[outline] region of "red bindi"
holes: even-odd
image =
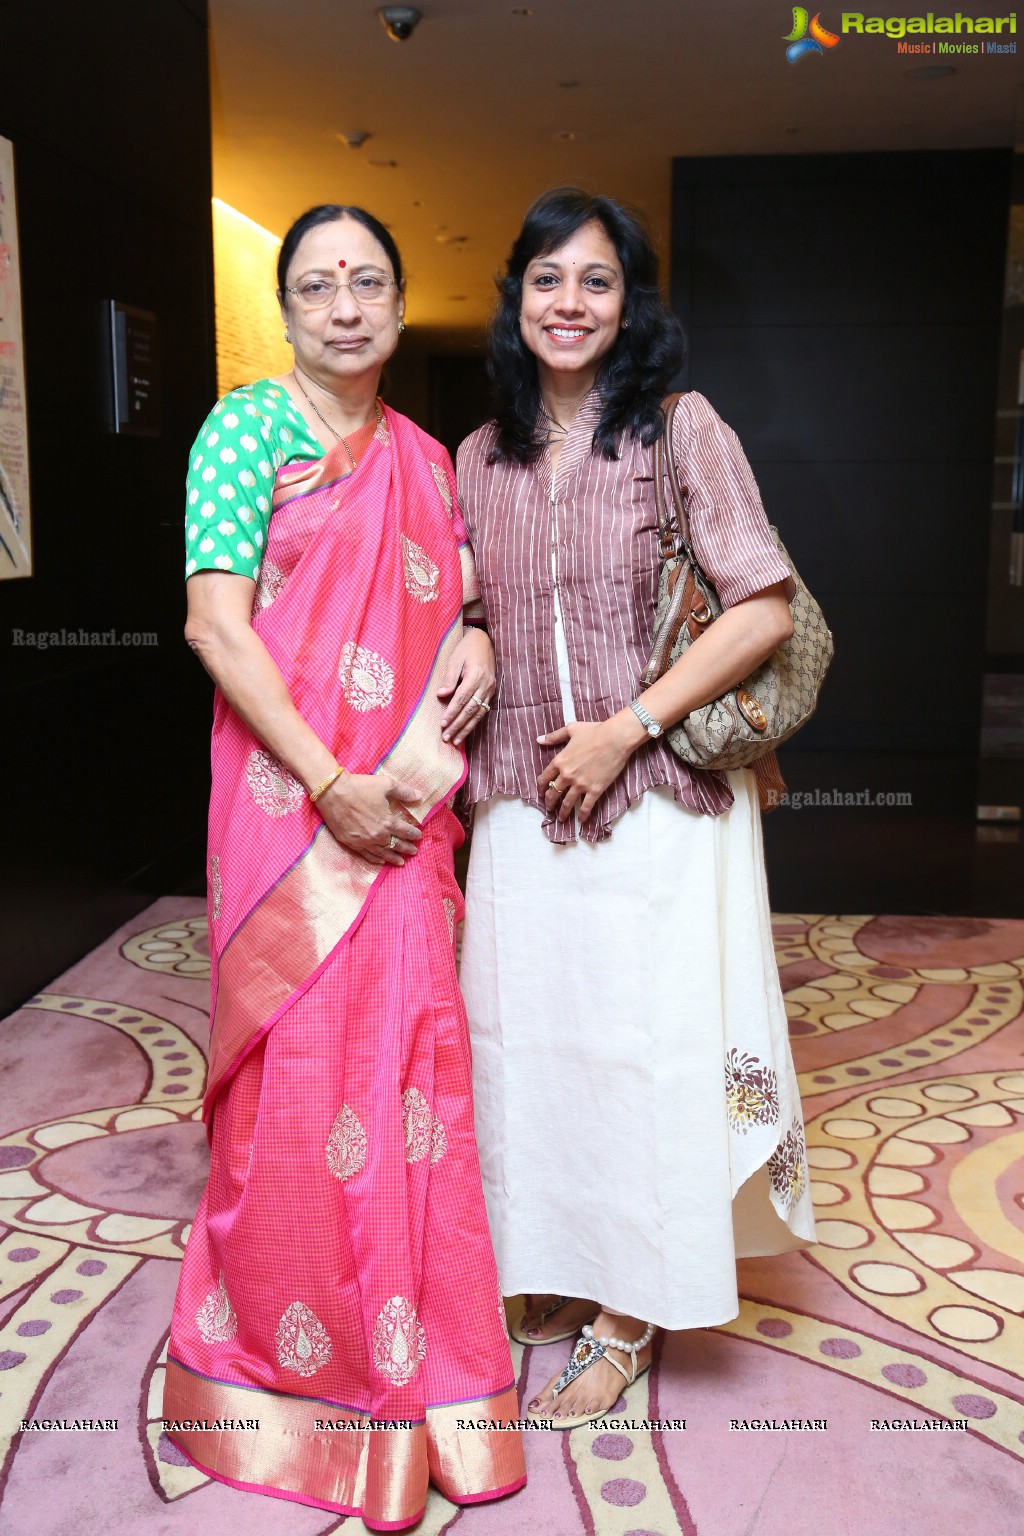
[[[347,265],[347,261],[344,259],[340,259],[338,262],[338,267],[344,269]]]

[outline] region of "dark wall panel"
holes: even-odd
[[[959,320],[991,323],[1000,297],[978,283],[976,230],[991,221],[992,176],[960,176],[955,207],[948,202],[949,170],[964,166],[962,155],[788,157],[781,167],[774,159],[704,162],[723,168],[724,184],[690,184],[698,203],[699,252],[693,252],[703,283],[692,295],[691,323],[735,325],[749,315],[763,324],[820,324],[826,318],[836,325],[899,325],[949,322],[944,307],[955,290]],[[767,179],[759,183],[735,174],[737,166],[763,167]],[[910,248],[910,260],[900,262],[900,247]]]
[[[674,162],[672,291],[690,343],[685,385],[703,392],[738,432],[761,484],[766,506],[834,629],[837,655],[818,714],[801,736],[801,747],[909,751],[962,749],[978,740],[999,334],[1011,157],[1007,151],[732,158]]]
[[[6,734],[17,762],[17,811],[5,821],[5,970],[1,1003],[11,1004],[106,935],[114,923],[168,888],[202,874],[210,701],[207,679],[183,645],[183,479],[188,447],[215,391],[209,105],[206,6],[198,0],[99,0],[87,7],[60,0],[55,5],[8,8],[0,56],[0,132],[14,142],[22,266],[34,562],[32,578],[0,582],[0,689]],[[163,418],[157,438],[113,436],[105,425],[108,370],[102,307],[111,298],[157,313],[161,334]],[[152,632],[157,644],[145,647],[15,646],[13,630],[50,631]]]
[[[735,425],[750,456],[769,461],[792,460],[815,463],[904,461],[927,463],[973,459],[985,445],[991,475],[991,442],[994,426],[995,326],[922,324],[913,327],[835,326],[828,318],[819,325],[690,326],[691,384],[715,399],[731,398]]]
[[[957,509],[975,505],[987,489],[984,475],[975,464],[869,462],[816,465],[761,460],[756,471],[766,507],[777,513],[788,546],[799,553],[799,570],[813,593],[833,584],[841,571],[843,591],[877,597],[881,606],[889,607],[906,587],[908,568],[913,571],[914,588],[923,595],[948,592],[951,581],[974,569],[983,555],[973,522],[965,513],[938,526],[935,509],[948,499]],[[885,527],[874,527],[871,510],[884,499],[895,511]]]

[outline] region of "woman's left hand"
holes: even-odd
[[[573,722],[538,738],[539,744],[553,746],[564,744],[562,748],[538,777],[538,787],[548,811],[557,811],[557,819],[565,822],[577,807],[580,822],[586,821],[598,799],[623,770],[637,742],[630,741],[616,717],[600,723]]]
[[[444,675],[442,686],[437,691],[437,698],[449,701],[442,720],[442,738],[459,746],[467,735],[484,718],[495,687],[495,661],[492,643],[484,631],[475,627],[467,627],[462,638],[453,651]]]

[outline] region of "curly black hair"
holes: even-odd
[[[613,460],[618,457],[617,439],[627,430],[647,446],[655,441],[665,426],[659,404],[683,359],[683,333],[678,319],[666,306],[659,291],[657,258],[639,214],[604,196],[593,196],[577,186],[550,189],[534,202],[511,249],[505,274],[498,279],[499,303],[489,328],[488,371],[495,391],[497,439],[491,461],[535,462],[545,442],[536,432],[541,399],[536,359],[523,340],[519,323],[524,274],[530,260],[558,251],[584,224],[599,221],[615,248],[624,273],[623,326],[615,343],[601,361],[596,379],[603,401],[602,413],[593,437],[593,451]]]

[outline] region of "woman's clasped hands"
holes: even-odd
[[[403,866],[406,858],[415,854],[422,835],[420,827],[405,806],[420,800],[419,791],[394,779],[390,774],[381,771],[371,775],[342,773],[317,800],[317,808],[328,829],[339,843],[371,864]]]
[[[582,823],[587,820],[599,798],[621,773],[637,744],[635,717],[630,714],[626,722],[616,716],[599,723],[576,721],[536,738],[540,745],[562,747],[538,777],[538,788],[547,810],[557,813],[557,820],[565,821],[576,811]]]
[[[423,832],[407,806],[420,800],[420,792],[383,771],[371,775],[343,773],[318,797],[317,808],[331,833],[339,843],[374,866],[402,864],[416,853]],[[436,697],[448,701],[441,723],[443,739],[458,746],[487,713],[495,682],[493,647],[485,632],[468,628],[450,657]]]

